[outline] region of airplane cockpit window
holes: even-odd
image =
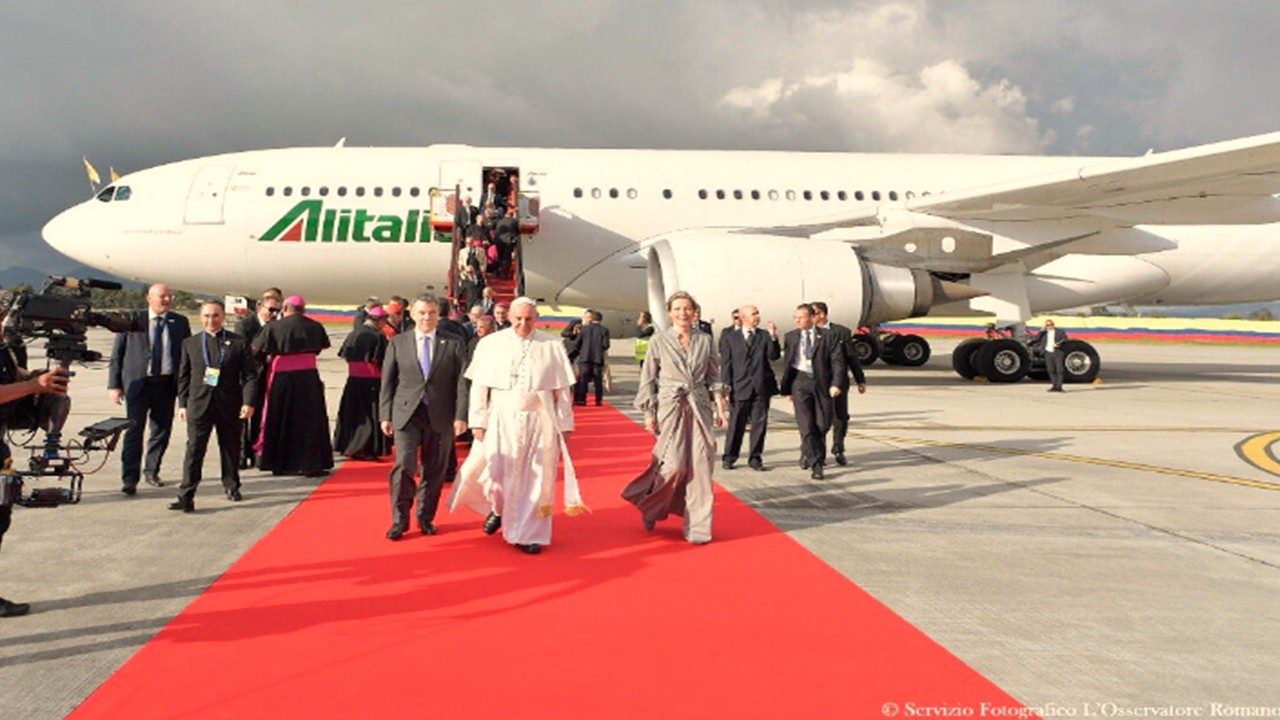
[[[97,195],[97,200],[104,202],[111,202],[114,196],[115,188],[113,187],[107,187]]]
[[[117,201],[125,201],[131,199],[131,188],[128,186],[120,186],[116,188],[115,199]]]

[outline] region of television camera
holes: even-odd
[[[31,431],[24,442],[12,443],[14,447],[30,450],[30,455],[25,470],[8,460],[0,484],[0,505],[16,504],[31,507],[52,507],[80,501],[85,472],[81,467],[95,452],[105,452],[102,463],[116,445],[120,436],[132,423],[126,418],[113,418],[96,423],[79,432],[80,438],[62,443],[62,431],[70,411],[70,397],[48,395],[24,398],[5,407],[9,429]],[[28,291],[16,293],[4,315],[3,334],[5,347],[15,349],[24,348],[28,340],[44,339],[48,371],[74,375],[69,368],[74,363],[102,361],[102,354],[87,348],[87,330],[91,327],[102,327],[113,332],[145,331],[145,324],[129,313],[93,311],[90,294],[92,288],[121,289],[119,282],[51,276],[38,294]],[[62,487],[36,488],[24,495],[24,479],[53,478],[66,484]],[[45,431],[43,443],[37,440],[37,430]]]

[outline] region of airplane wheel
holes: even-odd
[[[931,356],[931,347],[925,339],[916,335],[899,336],[897,347],[897,356],[900,364],[909,367],[917,367],[925,364]]]
[[[861,366],[865,367],[873,364],[880,355],[876,342],[870,337],[864,334],[859,334],[853,336],[853,343],[855,354]]]
[[[979,374],[974,361],[976,352],[988,341],[984,338],[971,338],[963,341],[953,350],[952,361],[953,368],[961,377],[971,380]]]
[[[1064,381],[1068,383],[1091,383],[1096,379],[1101,369],[1099,353],[1088,343],[1083,341],[1069,340],[1062,344],[1065,369]]]
[[[896,365],[903,364],[901,350],[902,340],[904,336],[893,334],[889,334],[881,337],[881,349],[880,358],[885,364],[892,365]]]
[[[1019,381],[1026,376],[1030,366],[1030,354],[1022,344],[1012,339],[998,339],[988,342],[977,354],[977,365],[979,370],[991,383],[1010,383]]]

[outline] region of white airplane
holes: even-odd
[[[1013,337],[963,343],[951,360],[959,374],[1011,382],[1039,369],[1025,342],[1025,323],[1033,314],[1097,304],[1217,304],[1268,301],[1280,295],[1280,132],[1133,158],[485,148],[455,145],[408,148],[302,148],[242,152],[193,159],[128,174],[50,221],[42,231],[46,242],[76,260],[119,276],[165,282],[194,292],[253,294],[272,284],[303,295],[312,303],[356,304],[369,295],[443,288],[457,257],[451,237],[453,195],[479,199],[491,168],[518,174],[521,201],[523,292],[546,303],[630,310],[648,307],[661,325],[667,295],[678,288],[692,293],[718,328],[728,323],[731,309],[749,301],[782,325],[800,301],[826,300],[834,320],[859,328],[922,315],[977,311],[1014,330]],[[920,364],[930,355],[927,343],[917,336],[889,336],[882,347],[864,334],[860,352],[905,364]],[[1100,362],[1094,348],[1079,342],[1068,349],[1068,378],[1084,382],[1096,376]]]

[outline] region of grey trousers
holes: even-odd
[[[452,426],[444,432],[436,432],[431,428],[425,406],[420,405],[405,427],[394,431],[395,460],[389,476],[391,507],[393,523],[403,529],[408,529],[409,518],[415,499],[418,505],[417,518],[419,525],[433,522],[438,506],[453,441]],[[415,476],[421,466],[421,480],[415,485]]]

